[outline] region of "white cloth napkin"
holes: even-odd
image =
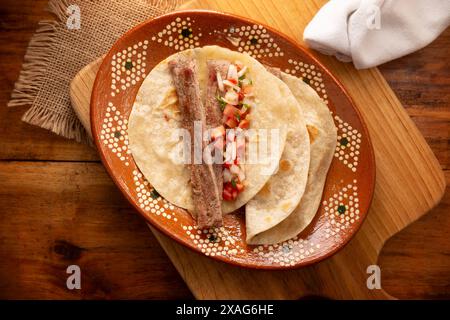
[[[370,68],[405,55],[420,49],[432,42],[437,36],[450,25],[450,0],[332,0],[324,5],[304,30],[304,41],[312,48],[329,55],[334,55],[340,60],[346,62],[352,61],[357,69]]]

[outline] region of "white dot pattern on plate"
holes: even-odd
[[[121,91],[123,91],[132,86],[133,86],[145,77],[146,73],[146,59],[148,44],[148,40],[138,42],[138,43],[114,54],[111,61],[111,70],[112,74],[111,89],[111,94],[113,97]]]
[[[200,230],[194,225],[182,227],[193,242],[201,251],[203,253],[208,256],[230,256],[245,252],[238,243],[241,241],[241,237],[242,235],[239,228],[235,231],[228,230],[226,227],[219,227]]]
[[[200,45],[199,40],[202,36],[201,30],[194,27],[195,21],[188,17],[184,19],[177,17],[175,20],[168,24],[159,32],[151,37],[151,40],[164,45],[164,46],[172,48],[178,51],[182,51],[188,49],[192,49]]]
[[[261,25],[255,25],[231,26],[230,28],[222,30],[215,30],[214,33],[218,34],[225,33],[227,39],[237,48],[239,52],[243,52],[247,53],[255,58],[270,57],[280,57],[284,56],[284,53],[267,30]]]
[[[348,228],[358,220],[360,219],[359,199],[358,196],[357,180],[353,180],[353,183],[346,186],[327,200],[323,201],[323,205],[327,219],[325,226],[326,238],[337,235],[340,232]]]
[[[293,238],[277,244],[269,245],[260,245],[254,248],[253,252],[275,264],[278,264],[282,266],[292,266],[301,261],[313,254],[315,250],[320,249],[320,245],[305,239],[302,239],[297,236]]]
[[[323,100],[328,105],[328,97],[324,82],[323,81],[322,74],[315,65],[306,63],[301,61],[297,61],[289,58],[288,63],[292,65],[292,68],[284,70],[287,73],[301,77],[304,82],[314,89]]]
[[[362,137],[361,133],[346,122],[342,120],[339,116],[335,115],[334,118],[336,121],[338,132],[337,139],[337,143],[334,156],[337,158],[345,165],[354,172],[356,172],[360,155],[360,146]]]
[[[151,213],[169,220],[178,221],[174,210],[176,208],[166,200],[160,196],[158,192],[153,188],[145,178],[142,173],[137,170],[133,170],[133,180],[138,199],[138,204],[145,212],[149,212]]]
[[[100,138],[104,145],[106,145],[123,163],[124,161],[125,166],[129,166],[129,163],[131,151],[129,150],[128,145],[129,144],[127,131],[128,120],[124,118],[120,111],[114,106],[112,102],[109,102],[103,119],[102,128],[100,132]]]

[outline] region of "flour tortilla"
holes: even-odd
[[[138,92],[129,120],[128,136],[130,149],[136,163],[146,178],[164,198],[175,205],[186,209],[192,212],[193,206],[191,195],[190,177],[189,170],[186,165],[180,163],[179,156],[182,143],[177,135],[173,134],[176,129],[181,127],[180,121],[181,117],[177,102],[177,97],[168,68],[168,62],[179,54],[188,55],[196,59],[199,69],[199,75],[200,87],[204,94],[207,77],[207,60],[212,59],[234,61],[238,60],[244,63],[248,68],[250,76],[253,80],[253,89],[257,102],[250,115],[251,119],[250,129],[279,129],[279,148],[271,150],[273,155],[270,164],[244,164],[247,186],[235,201],[224,201],[222,207],[224,214],[234,211],[245,204],[258,193],[277,168],[285,144],[290,114],[298,112],[299,107],[297,101],[285,83],[265,70],[264,66],[246,54],[236,52],[216,46],[207,46],[202,48],[191,49],[172,55],[157,65],[146,78]],[[250,143],[255,142],[259,137],[250,138]]]
[[[336,145],[337,131],[331,114],[326,105],[313,89],[298,78],[282,72],[281,78],[288,86],[298,101],[303,113],[310,138],[310,159],[308,178],[305,191],[301,200],[298,205],[289,216],[273,227],[265,231],[255,235],[254,231],[249,229],[252,225],[247,224],[247,242],[250,244],[272,244],[281,242],[295,237],[311,223],[319,207],[327,175],[333,156]],[[276,194],[272,192],[266,201],[276,203]],[[273,179],[277,179],[277,175],[275,175],[267,182],[271,184]],[[261,194],[266,188],[263,189],[254,199],[261,198]],[[290,147],[289,135],[286,148]]]
[[[246,235],[247,243],[254,243],[254,238],[277,225],[292,213],[299,203],[304,193],[307,182],[310,159],[310,141],[302,109],[299,107],[296,111],[290,114],[286,144],[280,160],[278,171],[271,177],[260,192],[248,202],[245,208],[246,220]]]

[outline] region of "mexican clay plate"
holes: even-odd
[[[245,267],[268,269],[284,269],[303,266],[320,261],[336,252],[346,244],[359,229],[369,208],[374,189],[375,169],[373,152],[367,130],[357,110],[346,92],[333,76],[312,56],[290,39],[269,27],[247,19],[217,12],[195,10],[174,12],[141,24],[128,32],[116,42],[104,59],[96,78],[91,99],[91,123],[94,139],[106,169],[122,192],[144,218],[159,230],[190,249],[218,260]],[[300,234],[294,238],[279,244],[251,246],[245,243],[244,209],[224,217],[224,227],[207,230],[199,230],[189,213],[173,205],[158,195],[138,169],[128,148],[127,123],[135,97],[146,75],[162,60],[176,52],[206,45],[217,45],[241,52],[246,52],[263,63],[280,68],[287,73],[301,78],[314,89],[326,103],[333,115],[338,132],[338,139],[334,158],[329,171],[320,207],[312,223]],[[158,163],[154,163],[154,169],[158,171]]]

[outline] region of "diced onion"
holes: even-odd
[[[249,79],[246,78],[241,81],[242,86],[246,86],[251,84],[249,83],[251,83]]]
[[[241,61],[237,60],[233,63],[237,66],[237,67],[242,69],[244,66],[244,65]]]
[[[238,86],[232,83],[232,82],[228,80],[225,80],[221,83],[223,83],[223,85],[233,88],[236,92],[240,92],[241,90],[242,89]]]
[[[228,103],[233,105],[237,105],[238,103],[238,94],[235,92],[231,90],[228,90],[223,99]]]
[[[234,64],[230,64],[227,75],[227,79],[235,79],[237,82],[238,78],[237,74],[238,74],[236,66]]]
[[[236,142],[234,141],[232,142],[227,142],[226,144],[224,158],[224,162],[227,163],[231,164],[236,158]]]
[[[225,168],[223,171],[223,178],[225,182],[230,182],[232,178],[232,177],[231,173],[229,169]]]
[[[246,73],[247,69],[247,66],[244,66],[237,74],[238,78],[242,76]]]
[[[245,96],[242,102],[244,105],[248,105],[250,108],[254,108],[255,107],[255,103],[254,100],[246,96],[246,98]]]
[[[230,171],[231,173],[235,175],[238,175],[240,172],[240,170],[238,166],[233,164],[232,166],[231,164]]]
[[[220,72],[217,72],[216,76],[219,90],[223,92],[225,89],[223,83],[222,76],[221,78]]]

